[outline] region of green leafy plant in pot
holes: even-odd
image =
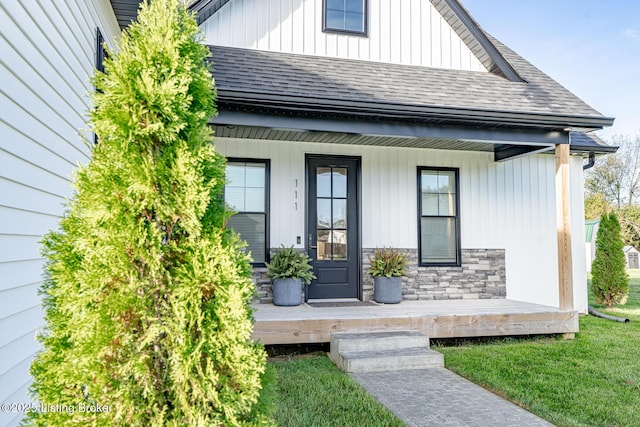
[[[309,285],[316,276],[312,273],[311,258],[307,255],[294,249],[293,246],[287,248],[283,245],[273,255],[270,263],[266,263],[268,277],[272,279],[273,295],[273,304],[281,306],[293,306],[301,304],[302,300],[302,283]]]
[[[388,248],[376,248],[371,256],[369,256],[370,266],[368,273],[374,277],[374,301],[381,303],[399,303],[402,298],[402,278],[405,274],[406,264],[407,259],[406,254],[401,253],[396,249],[390,247]]]

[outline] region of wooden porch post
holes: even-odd
[[[555,149],[556,167],[556,199],[557,221],[558,261],[559,285],[559,308],[562,310],[573,310],[573,286],[572,263],[571,222],[570,217],[571,213],[570,204],[570,144],[558,144]]]

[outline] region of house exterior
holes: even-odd
[[[640,258],[639,260],[640,253],[635,247],[626,245],[623,249],[625,256],[626,265],[627,269],[640,269]]]
[[[220,114],[211,119],[218,149],[229,158],[227,201],[238,213],[228,223],[250,243],[261,302],[270,302],[270,286],[264,277],[264,264],[273,248],[292,245],[311,254],[318,279],[308,289],[307,298],[371,299],[373,282],[366,272],[369,255],[375,247],[393,246],[409,254],[410,263],[403,291],[404,299],[458,299],[507,298],[587,312],[582,185],[583,157],[615,151],[590,133],[612,124],[613,119],[603,116],[484,31],[457,0],[204,0],[190,1],[212,50]],[[101,60],[100,40],[110,44],[136,12],[138,0],[102,0],[39,2],[16,0],[0,4],[0,402],[27,402],[30,363],[39,346],[33,337],[42,323],[39,295],[43,262],[38,243],[46,231],[56,227],[65,200],[72,195],[71,176],[74,165],[89,161],[91,134],[84,130],[91,88],[89,77]],[[0,425],[16,425],[22,414],[0,412]]]
[[[592,264],[595,258],[596,248],[596,241],[600,220],[585,220],[585,249],[587,273],[591,273]]]
[[[212,50],[220,113],[212,120],[218,149],[229,158],[239,180],[260,174],[259,183],[232,179],[233,190],[227,192],[227,201],[239,213],[233,225],[247,240],[257,262],[254,270],[262,303],[271,301],[270,286],[261,264],[266,253],[284,244],[309,252],[318,278],[307,290],[307,298],[372,298],[372,279],[367,273],[368,257],[375,247],[394,246],[409,254],[410,265],[403,291],[404,299],[447,299],[508,298],[587,312],[582,185],[582,163],[590,153],[602,154],[613,151],[590,132],[613,123],[484,31],[457,1],[443,0],[390,2],[379,0],[348,2],[301,0],[294,2],[235,0],[225,2],[201,24]],[[570,296],[560,296],[569,281],[574,287]],[[564,243],[558,243],[558,226],[564,227]],[[240,199],[259,201],[248,208]]]

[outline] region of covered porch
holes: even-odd
[[[398,304],[379,304],[326,307],[314,307],[308,304],[291,307],[280,307],[268,304],[254,304],[255,323],[253,337],[264,344],[329,343],[332,332],[356,332],[408,330],[421,332],[431,338],[446,338],[543,334],[564,334],[570,336],[578,331],[578,312],[573,310],[563,310],[553,307],[506,299],[475,299],[471,300],[405,300]]]

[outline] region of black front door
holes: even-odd
[[[317,277],[308,288],[307,297],[311,299],[356,298],[360,296],[359,274],[360,256],[358,205],[358,180],[360,159],[351,157],[307,156],[307,231],[307,251],[313,261],[314,273]]]

